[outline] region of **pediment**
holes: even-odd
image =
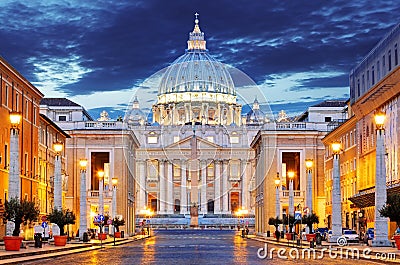
[[[190,149],[192,148],[191,143],[193,136],[189,136],[189,137],[182,139],[179,141],[168,146],[165,147],[168,149]],[[196,136],[197,144],[197,148],[200,149],[214,149],[221,148],[221,146],[211,142],[205,139]]]

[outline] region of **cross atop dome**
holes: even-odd
[[[188,47],[188,51],[197,50],[206,50],[206,42],[204,39],[204,34],[205,33],[201,32],[199,25],[199,21],[198,17],[199,15],[196,11],[195,16],[195,23],[194,30],[189,34]]]

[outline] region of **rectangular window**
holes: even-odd
[[[36,115],[37,108],[35,106],[33,109],[33,124],[36,125],[37,123],[36,118],[37,120],[37,115],[36,117],[37,113]]]
[[[363,73],[362,78],[362,90],[364,94],[365,91],[365,77]]]
[[[175,182],[180,182],[181,178],[181,168],[177,165],[173,165],[173,174],[174,178],[173,178]]]
[[[15,93],[15,110],[18,111],[19,111],[19,103],[18,105],[19,99],[18,101],[19,94],[17,93]]]
[[[327,117],[329,116],[325,117],[325,122],[331,122],[332,121],[332,117]]]
[[[371,77],[372,85],[376,84],[375,83],[375,73],[374,66],[372,66]]]
[[[5,88],[5,106],[8,107],[9,105],[8,104],[9,100],[8,85],[6,85]]]
[[[33,158],[32,174],[33,177],[36,177],[37,174],[36,169],[36,157]]]
[[[59,116],[58,119],[60,121],[66,121],[66,116]]]
[[[214,143],[214,137],[212,136],[208,136],[207,138],[206,136],[207,141]]]
[[[371,87],[370,86],[370,72],[371,71],[367,70],[367,82],[366,80],[367,88]]]
[[[230,136],[230,143],[233,144],[238,144],[239,142],[239,137],[237,136]]]
[[[9,145],[5,144],[4,149],[4,158],[5,156],[4,161],[4,168],[5,170],[8,166],[8,146]]]
[[[381,77],[380,72],[380,63],[378,59],[376,66],[377,66],[377,80],[380,80]]]
[[[148,166],[148,178],[153,179],[158,179],[158,161],[156,160],[151,160],[153,161],[149,161]]]
[[[25,153],[24,158],[24,167],[25,177],[28,173],[28,155],[29,154]]]
[[[382,57],[382,75],[384,76],[386,72],[385,63],[385,59],[386,61],[385,56],[384,54]]]
[[[158,137],[156,136],[148,136],[148,143],[151,144],[157,144],[158,140]]]
[[[357,82],[357,88],[358,96],[357,94],[358,98],[361,94],[360,87],[360,79],[358,79]]]
[[[29,109],[28,100],[26,100],[25,103],[25,107],[26,115],[25,113],[26,118],[29,118]]]
[[[230,166],[230,178],[233,179],[240,179],[240,166],[239,161],[231,161]]]
[[[391,71],[391,66],[392,68],[391,61],[391,50],[389,50],[388,53],[388,71]]]

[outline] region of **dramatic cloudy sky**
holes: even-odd
[[[257,83],[274,110],[285,109],[292,113],[302,112],[306,106],[321,100],[333,98],[348,98],[348,73],[399,20],[400,6],[397,1],[357,0],[338,1],[294,0],[177,1],[153,0],[136,1],[86,0],[0,0],[0,54],[48,97],[68,97],[89,109],[108,107],[124,109],[145,79],[167,66],[184,52],[189,32],[193,29],[194,12],[199,12],[200,26],[206,37],[208,50],[217,59],[241,70]],[[155,97],[158,90],[146,87],[147,92]]]

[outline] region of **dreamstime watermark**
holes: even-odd
[[[359,248],[341,248],[343,247],[334,248],[331,246],[318,249],[308,248],[301,249],[292,247],[293,248],[284,248],[286,247],[274,248],[276,247],[268,248],[268,243],[264,243],[264,247],[259,248],[257,252],[258,259],[272,259],[276,258],[281,259],[311,259],[318,260],[322,259],[326,256],[332,259],[352,259],[387,260],[396,260],[396,253],[372,253],[372,248],[357,249]]]

